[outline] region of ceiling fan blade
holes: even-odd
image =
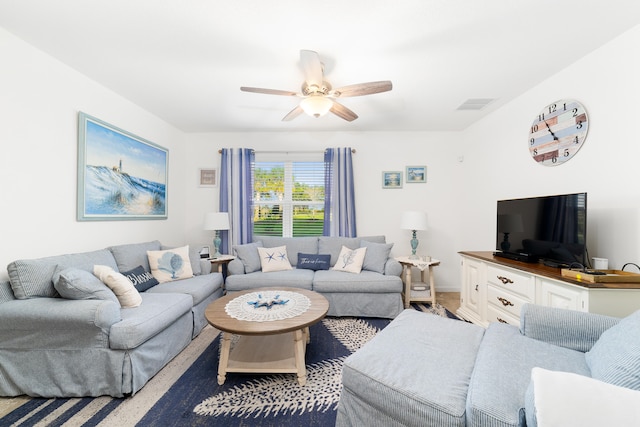
[[[315,85],[319,87],[323,84],[323,67],[317,52],[309,50],[301,50],[300,53],[301,66],[305,76],[305,82],[309,85]]]
[[[296,96],[299,94],[295,92],[281,90],[271,89],[260,88],[248,87],[240,87],[241,91],[257,93],[267,94],[274,95],[292,96]]]
[[[300,105],[298,105],[286,115],[283,117],[282,121],[290,121],[292,120],[304,112],[304,111]]]
[[[392,81],[378,81],[374,82],[355,84],[346,86],[333,90],[333,96],[340,97],[349,97],[366,95],[384,92],[392,90]]]
[[[338,103],[334,101],[330,111],[334,114],[343,119],[350,122],[358,118],[357,114],[343,105]]]

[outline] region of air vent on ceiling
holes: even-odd
[[[476,98],[472,99],[467,100],[456,109],[458,110],[480,110],[482,109],[495,100],[496,99],[490,98]]]

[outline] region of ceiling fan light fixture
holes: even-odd
[[[300,105],[306,114],[317,118],[325,115],[329,112],[333,105],[333,101],[325,96],[319,95],[311,95],[301,101]]]

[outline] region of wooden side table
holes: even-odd
[[[423,261],[422,258],[418,259],[411,259],[407,256],[394,258],[403,266],[402,278],[404,283],[404,304],[405,308],[409,308],[412,301],[419,302],[430,302],[433,306],[436,302],[436,291],[433,273],[433,267],[439,265],[441,261],[434,259],[427,261]],[[420,271],[420,282],[412,282],[412,267],[417,267]],[[424,274],[428,271],[428,284]]]
[[[208,258],[212,265],[212,268],[216,266],[217,266],[217,271],[220,273],[224,272],[223,271],[223,266],[228,264],[228,263],[236,258],[235,256],[229,255],[221,255],[220,257],[212,258]]]

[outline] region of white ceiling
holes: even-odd
[[[0,26],[185,132],[239,131],[378,130],[415,130],[440,131],[461,130],[640,22],[640,3],[636,0],[330,0],[319,1],[287,0],[0,0]],[[325,78],[335,87],[377,80],[392,80],[393,91],[340,101],[361,117],[350,123],[331,115],[317,119],[303,115],[288,123],[280,119],[296,105],[298,98],[240,92],[240,85],[298,91],[303,79],[298,63],[300,49],[317,50],[325,66]],[[469,98],[491,98],[496,100],[480,111],[456,111]],[[558,98],[581,95],[559,93]]]

